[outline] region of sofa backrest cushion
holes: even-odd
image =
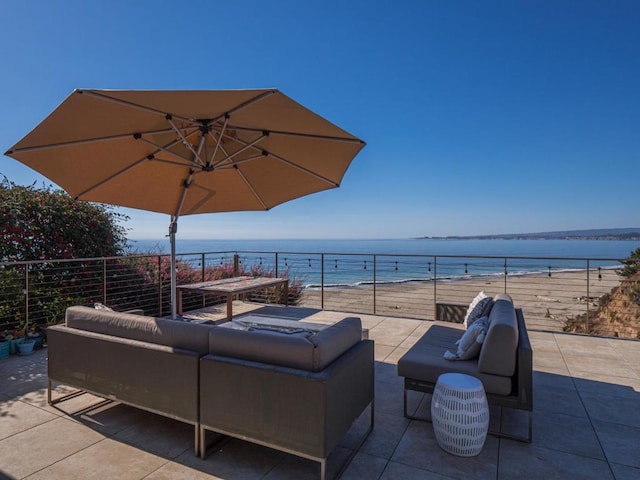
[[[282,332],[258,330],[236,330],[231,328],[217,327],[209,333],[209,354],[224,356],[315,372],[322,370],[361,339],[361,324],[359,318],[349,317],[311,336],[304,332],[290,334]]]
[[[125,313],[102,310],[81,306],[73,306],[66,309],[66,323],[67,327],[108,335],[178,348],[195,352],[201,355],[207,354],[209,350],[208,335],[213,326],[157,318]]]
[[[504,294],[496,295],[489,317],[489,325],[485,339],[481,349],[478,361],[478,368],[480,372],[497,375],[508,376],[513,376],[515,372],[518,341],[518,328],[515,310],[511,297]]]
[[[265,331],[261,330],[238,330],[230,328],[216,327],[209,335],[209,353],[214,355],[223,356],[300,369],[311,370],[313,357],[313,346],[304,334],[291,334]]]
[[[315,347],[314,352],[313,365],[314,371],[320,371],[362,339],[362,328],[361,319],[357,317],[347,317],[333,325],[324,329],[309,338]]]

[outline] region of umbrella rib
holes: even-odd
[[[193,153],[194,157],[193,162],[203,166],[203,163],[198,153],[194,150],[192,146],[183,135],[181,131],[177,128],[171,118],[168,115],[166,118],[167,121],[182,141],[185,146]]]
[[[293,132],[269,130],[269,134],[287,136],[306,138],[334,141],[340,141],[350,143],[358,143],[362,144],[366,143],[357,138],[352,138],[333,136]],[[257,132],[264,131],[264,129],[246,127],[236,126],[230,126],[230,129],[241,131]]]
[[[216,155],[218,150],[221,146],[222,139],[229,121],[229,115],[226,114],[224,123],[220,131],[217,139],[216,140],[211,131],[207,132],[216,142],[215,148],[212,154],[210,159],[207,159],[207,165],[211,165]],[[222,149],[225,155],[228,155],[227,152]]]
[[[117,104],[149,113],[166,117],[169,113],[127,101],[111,97],[94,90],[76,90],[80,94],[87,95],[98,99]],[[194,123],[193,120],[179,115],[169,114],[173,117],[189,123]]]
[[[211,124],[225,117],[235,113],[263,100],[263,99],[272,95],[278,92],[278,89],[271,89],[264,92],[240,104],[225,112],[225,113],[211,119]]]
[[[158,146],[151,144],[159,148],[156,151],[128,165],[122,169],[86,189],[74,197],[75,199],[79,199],[90,192],[128,171],[136,167],[145,161],[150,160],[156,160],[154,155],[158,153],[163,150]],[[170,148],[180,142],[179,140],[175,140],[166,145],[164,148]],[[148,143],[151,143],[145,139],[141,138],[140,139]],[[187,165],[180,165],[183,166],[189,166]]]
[[[216,169],[226,169],[233,168],[237,165],[238,165],[262,158],[266,155],[262,153],[256,155],[223,165],[218,164]]]
[[[281,162],[286,164],[293,168],[303,172],[321,181],[329,184],[334,187],[339,187],[339,183],[337,183],[325,177],[297,164],[286,159],[285,158],[270,152],[266,152],[268,156],[270,156]]]
[[[246,143],[242,141],[240,142],[245,145],[237,151],[227,156],[218,162],[212,165],[215,168],[220,166],[226,163],[233,163],[232,159],[236,156],[245,151],[252,148],[256,149],[255,145],[268,136],[268,135],[264,134],[250,142]]]
[[[253,186],[246,177],[243,173],[237,166],[238,165],[234,165],[234,167],[237,172],[247,186],[251,191],[255,197],[260,203],[265,210],[269,210],[267,206],[262,199]]]
[[[144,161],[151,160],[147,157],[145,157],[131,164],[126,167],[95,184],[80,193],[74,197],[75,201],[79,199],[93,190],[109,182],[115,178],[132,169],[136,167]]]
[[[168,147],[164,147],[144,138],[138,139],[157,149],[152,156],[162,151],[188,163],[188,164],[182,166],[192,166],[194,162],[189,159],[169,150],[170,147],[174,146],[178,143],[181,143],[181,141],[177,140],[171,143]]]
[[[11,149],[5,153],[8,155],[14,153],[28,152],[41,150],[79,145],[108,141],[130,138],[137,135],[150,135],[168,133],[174,132],[172,129],[165,129],[161,130],[148,131],[143,133],[138,132],[122,134],[100,137],[96,137],[89,139],[76,140],[72,141],[49,144],[28,147]]]
[[[268,151],[258,149],[255,145],[261,138],[255,141],[249,143],[237,138],[233,139],[238,142],[246,146],[239,151],[231,155],[236,155],[241,152],[250,148],[261,152],[261,156],[270,156],[280,161],[313,177],[334,187],[339,187],[339,184],[325,177],[280,156]],[[231,163],[238,164],[257,159],[259,156],[235,162]],[[232,157],[228,157],[215,164],[219,169],[222,162]],[[268,135],[264,135],[263,138]]]

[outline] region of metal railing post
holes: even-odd
[[[202,253],[201,256],[201,278],[204,283],[205,280],[205,253]]]
[[[321,256],[321,309],[324,309],[324,258],[324,253],[322,253]]]
[[[433,290],[434,316],[434,320],[437,320],[437,265],[437,256],[434,256],[433,283]]]
[[[25,282],[24,286],[23,293],[25,297],[25,337],[28,332],[26,331],[29,324],[29,266],[28,263],[25,267]]]
[[[278,252],[275,252],[275,277],[279,277],[279,264],[278,266],[279,261],[279,257]]]
[[[586,262],[587,286],[586,293],[587,291],[586,302],[586,308],[585,333],[589,334],[590,308],[590,263],[588,259]]]
[[[163,288],[162,277],[162,256],[159,254],[157,258],[158,262],[158,293],[159,291],[158,300],[158,308],[159,316],[162,317],[163,315],[163,309],[162,307],[163,303],[162,286]]]
[[[103,261],[103,302],[106,306],[107,304],[107,272],[106,257]]]
[[[236,252],[233,257],[233,263],[234,277],[239,276],[239,256]]]
[[[376,261],[377,257],[375,254],[373,257],[373,314],[376,315],[377,308],[376,297],[376,287],[377,283],[376,281],[377,265]]]
[[[507,263],[507,259],[505,256],[504,261],[504,293],[507,294],[507,280],[508,276]]]

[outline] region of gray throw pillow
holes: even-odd
[[[488,326],[488,317],[481,317],[475,321],[465,332],[459,341],[456,342],[458,347],[456,352],[454,353],[448,350],[444,353],[444,358],[448,360],[469,360],[478,356],[485,338]]]

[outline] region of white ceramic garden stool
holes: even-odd
[[[432,398],[431,409],[432,422],[436,438],[439,445],[445,451],[455,455],[468,457],[478,455],[482,450],[487,434],[489,422],[489,409],[484,389],[481,381],[473,376],[455,373],[447,373],[439,376]]]

